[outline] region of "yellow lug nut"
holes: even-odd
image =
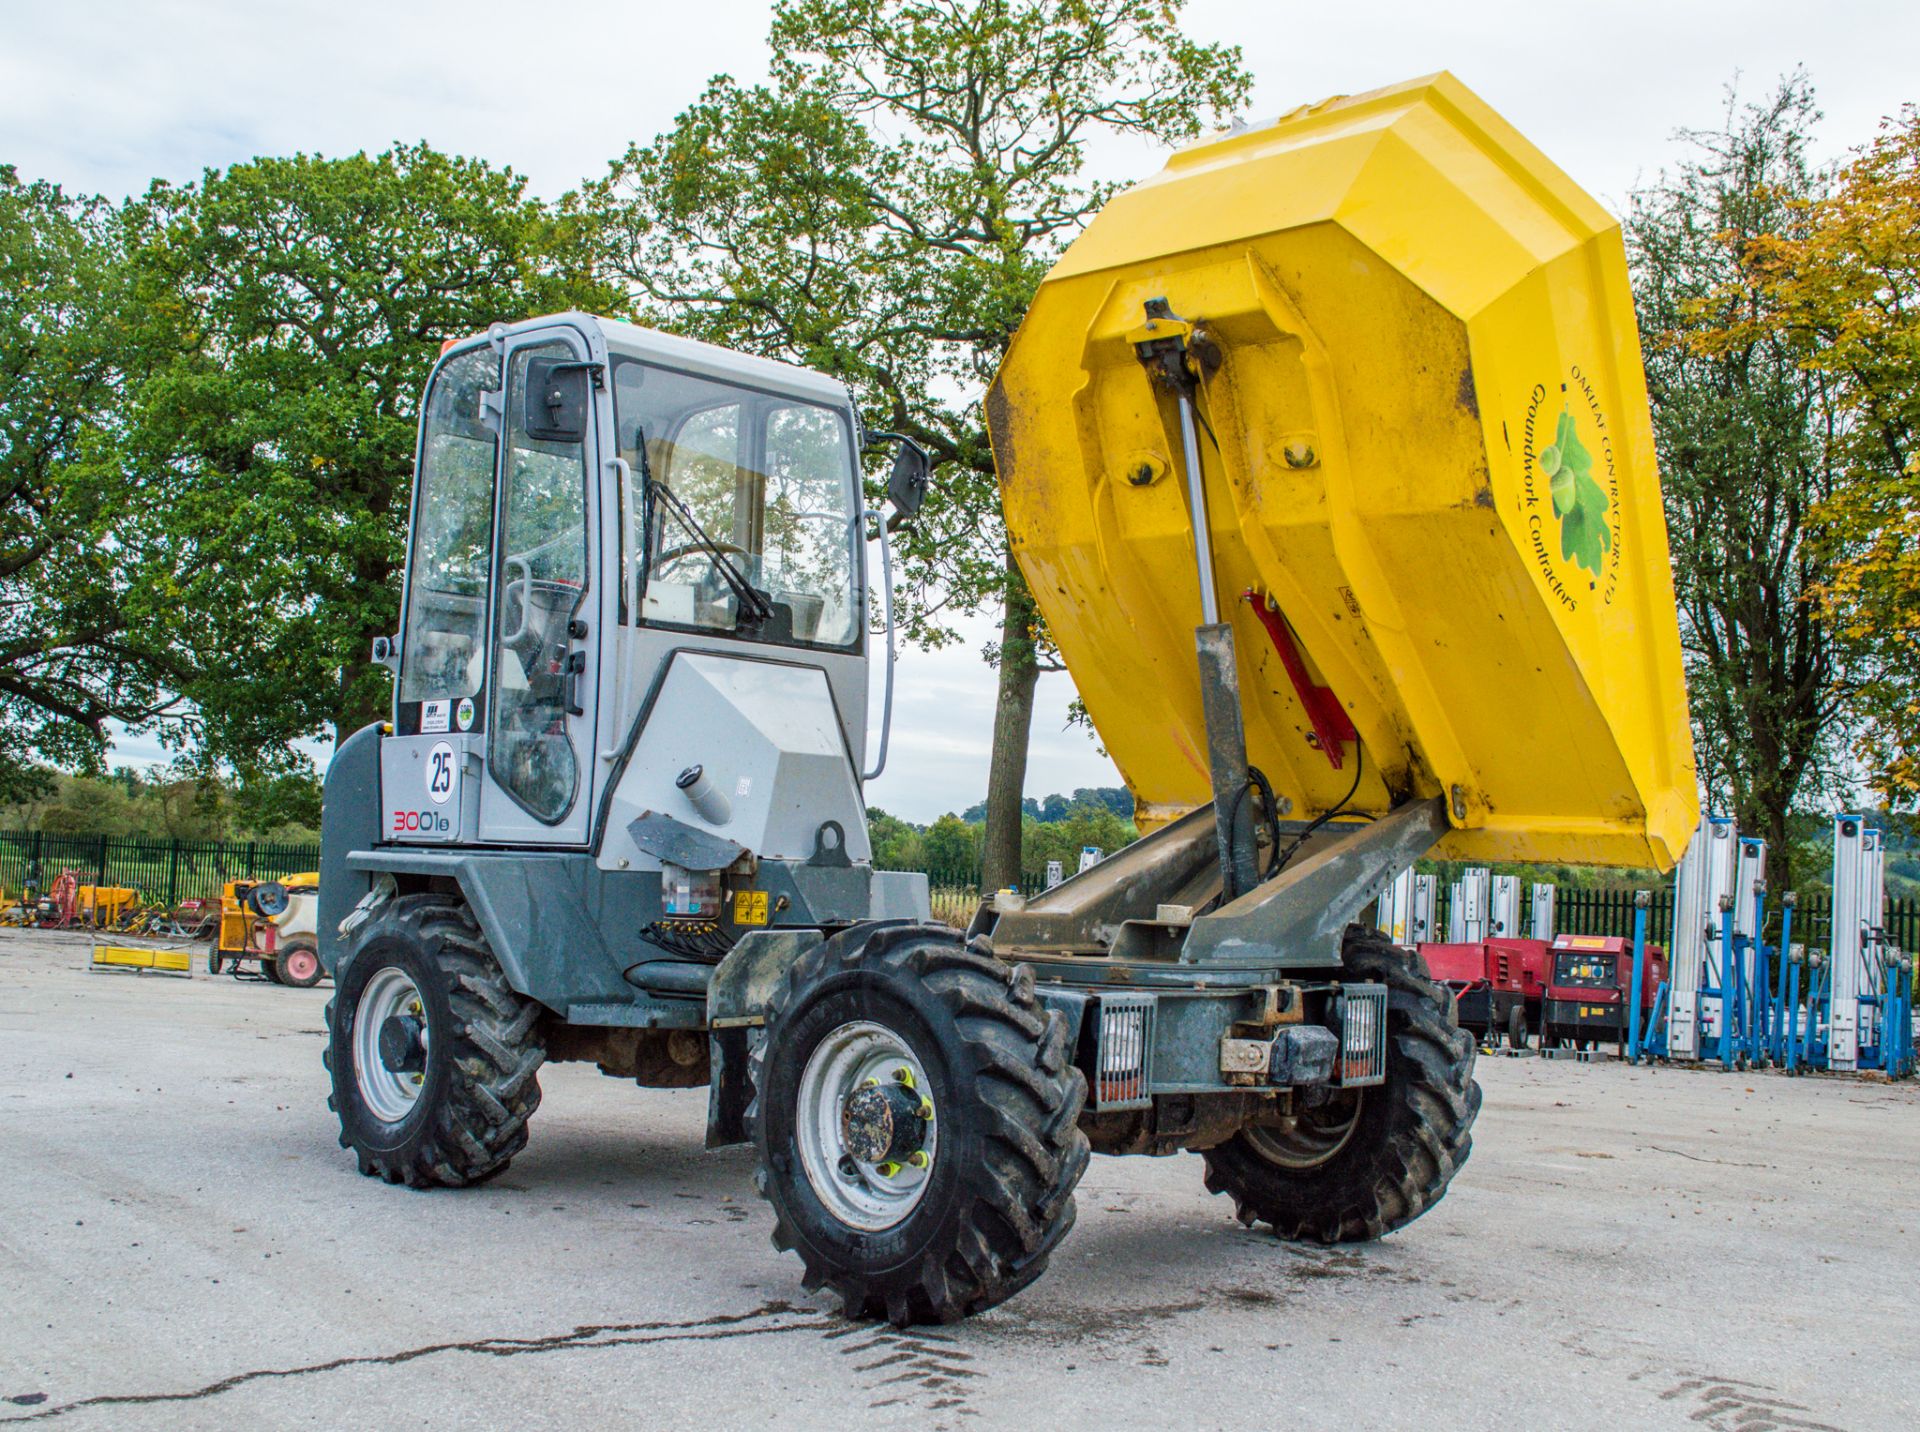
[[[929,1157],[924,1150],[917,1150],[908,1155],[908,1161],[914,1168],[925,1169],[930,1163]]]

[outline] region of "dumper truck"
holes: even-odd
[[[344,741],[326,776],[318,938],[335,985],[325,1050],[341,1141],[366,1175],[417,1187],[489,1180],[526,1146],[546,1062],[583,1061],[645,1086],[708,1088],[708,1145],[751,1143],[777,1246],[854,1316],[946,1322],[995,1306],[1035,1280],[1070,1229],[1089,1154],[1201,1154],[1204,1185],[1283,1238],[1332,1243],[1379,1238],[1432,1208],[1468,1157],[1480,1093],[1448,992],[1367,921],[1384,884],[1420,856],[1672,864],[1697,817],[1667,548],[1620,232],[1603,210],[1455,79],[1443,76],[1305,107],[1176,152],[1163,174],[1114,198],[1050,271],[985,401],[1010,542],[1102,738],[1135,795],[1144,838],[1033,898],[999,893],[961,930],[931,921],[925,877],[874,868],[863,789],[886,765],[893,676],[889,527],[913,519],[930,481],[924,453],[865,427],[848,388],[829,376],[575,312],[499,326],[442,352],[423,399],[401,629],[372,653],[395,673],[393,717]],[[892,447],[884,508],[865,496],[862,452]]]

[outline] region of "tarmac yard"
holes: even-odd
[[[1201,1185],[1200,1159],[1095,1159],[1079,1193],[1079,1221],[1040,1282],[998,1310],[955,1327],[903,1331],[843,1321],[831,1300],[803,1291],[798,1260],[769,1247],[770,1214],[752,1191],[749,1150],[703,1151],[705,1092],[637,1090],[580,1065],[549,1066],[530,1148],[490,1186],[420,1194],[360,1177],[338,1143],[319,1054],[328,984],[308,991],[207,976],[199,951],[192,979],[88,973],[85,937],[0,930],[0,1424],[60,1428],[349,1428],[1101,1427],[1914,1428],[1920,1416],[1920,1089],[1877,1082],[1482,1058],[1485,1099],[1471,1160],[1437,1209],[1380,1244],[1330,1249],[1290,1247],[1242,1226]]]

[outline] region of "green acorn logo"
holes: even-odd
[[[1608,521],[1609,499],[1591,473],[1592,456],[1579,441],[1570,411],[1564,409],[1558,419],[1555,441],[1540,452],[1539,467],[1549,477],[1552,509],[1561,522],[1562,557],[1598,577],[1605,554],[1611,550],[1611,533]]]

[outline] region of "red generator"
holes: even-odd
[[[1545,991],[1549,949],[1545,942],[1519,939],[1494,939],[1480,942],[1423,944],[1418,947],[1431,976],[1454,991],[1459,1025],[1492,1044],[1504,1033],[1513,1048],[1526,1048],[1529,1028],[1537,1027]]]
[[[1541,1027],[1543,1048],[1591,1049],[1604,1041],[1624,1046],[1627,1034],[1623,1016],[1632,982],[1632,944],[1626,937],[1564,934],[1557,936],[1552,945],[1552,968]],[[1648,946],[1642,984],[1642,1017],[1653,1006],[1659,986],[1668,977],[1664,950]]]

